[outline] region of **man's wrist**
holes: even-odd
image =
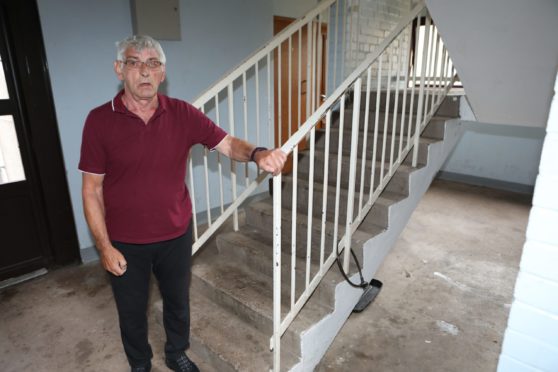
[[[263,151],[267,151],[268,149],[264,147],[255,147],[252,151],[249,160],[255,162],[255,156],[257,152]]]

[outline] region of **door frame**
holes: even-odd
[[[44,246],[45,266],[50,267],[78,262],[80,258],[78,241],[66,174],[48,69],[38,8],[35,0],[0,0],[0,5],[5,18],[3,34],[14,84],[12,91],[15,92],[21,124],[19,140],[25,142],[26,153],[21,155],[27,159],[26,178],[30,183],[33,196],[33,207],[40,227],[41,241]]]

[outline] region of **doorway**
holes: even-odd
[[[79,248],[69,195],[50,86],[37,6],[33,0],[0,0],[0,213],[0,280],[28,273],[37,269],[75,262],[79,259]]]
[[[290,41],[285,41],[280,45],[281,53],[275,51],[274,60],[279,62],[274,64],[274,97],[275,147],[281,146],[306,120],[311,113],[320,106],[324,99],[326,86],[327,24],[320,23],[320,32],[318,33],[318,23],[314,22],[313,27],[303,26],[300,31],[293,34]],[[274,35],[276,35],[296,20],[286,17],[274,16]],[[285,165],[282,173],[290,173],[292,166],[292,161],[289,156],[289,160]],[[299,150],[303,150],[305,146],[304,140],[299,146]],[[314,43],[308,44],[308,40],[314,39]],[[308,69],[308,59],[311,63]]]

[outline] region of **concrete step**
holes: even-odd
[[[199,292],[192,288],[190,298],[191,327],[190,332],[190,349],[212,367],[216,371],[223,372],[244,371],[257,372],[271,370],[273,354],[269,349],[269,335],[263,333],[230,311],[218,305]],[[286,371],[300,359],[285,349],[282,353],[282,370]]]
[[[459,116],[459,97],[453,96],[447,96],[441,104],[437,112],[438,115],[457,117]],[[411,92],[407,91],[407,98],[405,104],[405,113],[413,112],[413,114],[417,114],[418,104],[418,90],[415,88],[415,96],[412,103],[412,111],[411,108]],[[378,107],[381,112],[385,112],[387,100],[386,91],[382,90],[380,96],[380,103]],[[370,91],[370,98],[369,109],[372,113],[376,111],[376,91]],[[389,112],[393,112],[396,102],[396,93],[393,89],[390,94]],[[398,111],[402,112],[404,93],[401,88],[397,103],[398,107]],[[361,110],[364,111],[366,102],[366,91],[364,90],[361,95]]]
[[[267,276],[251,270],[245,266],[230,261],[223,257],[213,257],[208,260],[199,259],[192,267],[192,289],[205,297],[216,305],[233,314],[251,326],[255,330],[271,337],[273,328],[273,281]],[[296,356],[300,356],[300,333],[331,312],[332,308],[317,302],[308,302],[304,308],[282,337],[282,350]],[[282,288],[282,314],[286,314],[290,307],[290,300],[288,288]],[[265,348],[270,343],[266,342],[261,346]],[[229,340],[233,342],[239,338],[237,337]]]
[[[259,230],[264,234],[273,235],[273,206],[271,200],[266,200],[259,202],[250,204],[246,209],[246,220],[247,224]],[[371,224],[364,230],[357,230],[353,236],[351,244],[358,258],[361,259],[362,249],[364,242],[383,231],[383,227]],[[311,260],[319,261],[322,235],[322,219],[314,217],[310,219],[312,224],[311,237]],[[291,252],[292,210],[283,208],[281,213],[282,221],[282,251],[286,253]],[[308,215],[301,213],[296,213],[296,232],[295,237],[297,246],[307,247]],[[325,249],[331,251],[334,247],[333,243],[335,227],[333,222],[326,221],[324,232],[324,243]],[[345,230],[344,222],[341,222],[338,227],[337,243],[341,238]],[[306,258],[306,249],[297,249],[296,253],[298,257]]]
[[[371,164],[371,157],[369,156],[365,164],[364,177],[362,177],[362,162],[357,158],[356,188],[359,189],[362,182],[364,185],[365,193],[369,191],[372,177],[372,172],[374,172],[374,186],[376,186],[381,178],[386,176],[390,170],[389,159],[382,163],[381,161],[381,155],[377,155],[373,170]],[[325,155],[322,151],[316,150],[314,157],[314,182],[321,183],[324,181]],[[327,183],[332,186],[336,186],[338,163],[339,159],[337,154],[329,154],[328,167]],[[350,155],[342,155],[340,164],[341,168],[340,177],[341,188],[348,188],[349,183],[350,165]],[[303,152],[299,155],[298,178],[309,180],[309,170],[310,157],[307,152]],[[422,139],[419,144],[418,163],[419,168],[423,166],[427,159],[428,145],[434,140]],[[412,162],[412,150],[403,161],[399,168],[393,168],[396,170],[404,167],[401,174],[397,175],[399,182],[405,181],[406,174]],[[399,187],[404,191],[400,193],[407,194],[404,188]],[[397,192],[395,189],[389,191]],[[389,153],[384,155],[387,158]]]
[[[336,191],[336,187],[327,187],[327,193],[325,210],[323,209],[324,183],[314,182],[312,202],[312,213],[315,218],[321,218],[324,213],[327,221],[333,222],[335,217]],[[388,223],[389,206],[403,199],[404,195],[395,193],[390,191],[384,191],[375,202],[369,213],[367,221],[372,224],[386,228]],[[297,180],[296,195],[297,211],[303,214],[308,212],[309,208],[309,184],[307,179],[302,178]],[[293,178],[289,176],[283,177],[283,191],[282,204],[284,209],[292,209],[293,196],[295,195],[293,188]],[[339,221],[344,222],[346,217],[348,194],[348,190],[340,187],[339,194]],[[359,189],[357,189],[353,199],[353,218],[355,218],[359,209],[360,199]],[[366,203],[369,197],[369,192],[363,194],[362,206]]]
[[[416,128],[416,117],[414,114],[409,120],[409,115],[405,115],[404,117],[399,113],[396,115],[392,113],[383,113],[383,112],[378,115],[378,125],[377,132],[380,134],[385,132],[390,134],[394,133],[398,134],[403,133],[405,137],[409,137],[409,121],[410,119],[411,128]],[[344,136],[350,136],[352,128],[352,119],[353,113],[352,109],[346,109],[344,117],[343,130]],[[445,121],[455,117],[436,115],[431,118],[429,125],[436,126],[443,126]],[[371,113],[368,120],[368,127],[367,131],[372,135],[375,129],[376,115]],[[365,125],[365,116],[363,111],[359,115],[359,132],[363,133]],[[334,120],[332,120],[332,128],[340,128],[340,118],[338,117]],[[422,136],[428,137],[430,135],[425,135],[423,131]],[[436,136],[435,138],[442,139],[443,137]]]
[[[273,259],[272,236],[262,234],[257,230],[247,225],[242,227],[241,231],[221,234],[218,238],[217,243],[220,255],[233,262],[247,266],[252,270],[260,273],[270,278],[273,278]],[[332,306],[334,297],[334,291],[335,285],[343,278],[335,269],[328,281],[325,277],[323,282],[319,285],[313,296],[326,305]],[[295,299],[299,297],[306,287],[306,259],[295,256]],[[290,293],[292,286],[291,277],[292,257],[291,253],[282,253],[282,268],[281,273],[282,285],[287,287]],[[320,266],[318,262],[310,260],[310,281],[319,270]],[[353,262],[351,268],[351,272],[356,272],[356,267]],[[328,249],[328,253],[324,251],[324,257],[331,253]]]
[[[402,152],[410,140],[412,144],[413,139],[405,135],[401,136],[398,134],[394,136],[390,134],[377,133],[369,132],[367,136],[364,136],[363,132],[359,132],[357,147],[357,155],[362,158],[362,151],[364,144],[364,139],[366,139],[367,159],[371,159],[371,155],[375,149],[377,162],[381,160],[382,153],[385,151],[385,160],[388,161],[391,157],[392,146],[394,153],[394,157],[396,157],[400,148]],[[337,154],[339,151],[339,140],[342,138],[342,143],[341,152],[345,155],[351,154],[351,134],[348,132],[344,132],[342,137],[338,128],[330,128],[329,154]],[[320,129],[316,134],[316,139],[315,148],[325,152],[326,144],[326,134],[324,129]],[[439,141],[439,139],[430,138],[422,135],[419,139],[419,152],[425,151],[425,145]]]

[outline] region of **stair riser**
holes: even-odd
[[[371,222],[379,226],[387,227],[387,213],[388,207],[383,204],[376,203],[372,208],[370,214]],[[301,213],[306,213],[308,210],[309,195],[308,184],[297,183],[297,210]],[[318,218],[322,218],[323,196],[323,192],[320,188],[313,191],[312,206],[312,212],[314,217]],[[335,200],[336,202],[335,188],[331,187],[328,191],[326,209],[326,216],[327,220],[333,222],[335,214]],[[284,186],[284,191],[289,190],[289,192],[283,192],[282,200],[282,204],[285,209],[291,209],[293,196],[291,182],[286,182]],[[347,208],[347,195],[345,191],[339,198],[339,221],[345,221]],[[359,205],[359,195],[357,194],[354,199],[353,206],[353,216],[356,216]],[[363,204],[367,201],[368,194],[364,193]]]
[[[324,153],[319,153],[314,159],[314,182],[323,183],[324,177],[324,169],[325,163],[321,155]],[[331,154],[328,163],[328,184],[333,186],[336,185],[337,175],[337,168],[338,158],[336,154]],[[342,159],[341,166],[340,184],[342,188],[348,188],[349,182],[350,164],[349,159],[346,157]],[[298,173],[299,177],[307,181],[308,177],[310,159],[309,155],[306,154],[299,157]],[[371,178],[370,167],[371,156],[367,156],[367,166],[365,167],[364,178],[365,193],[369,191]],[[418,164],[424,164],[427,159],[427,144],[421,142],[419,145]],[[361,181],[361,169],[362,165],[360,161],[357,161],[357,167],[356,184],[357,190],[359,190]],[[375,173],[375,185],[377,185],[381,172],[381,164],[376,164]],[[403,162],[403,164],[411,164],[412,159],[409,155]],[[389,172],[389,164],[384,164],[384,176]],[[375,157],[378,163],[382,158],[381,153]],[[386,150],[385,157],[389,161],[390,152]]]
[[[221,254],[232,261],[245,265],[251,269],[267,276],[273,279],[273,259],[271,252],[272,247],[265,247],[271,251],[255,255],[251,251],[242,245],[237,244],[236,242],[223,239],[218,242]],[[306,266],[303,260],[298,259],[295,268],[295,298],[299,298],[306,286]],[[291,282],[291,256],[283,253],[282,262],[281,279],[282,285],[290,294]],[[331,300],[333,299],[334,289],[330,288],[326,285],[320,285],[316,291],[315,295],[318,296],[323,304],[331,304]],[[311,271],[311,275],[315,275],[314,271],[318,269],[314,267]]]
[[[366,138],[367,159],[370,160],[371,149],[376,148],[376,159],[378,162],[384,148],[384,137],[382,133],[378,133],[374,142],[374,133],[369,133],[365,138],[360,131],[357,146],[357,153],[360,159],[362,155],[362,149],[364,145],[364,139]],[[398,153],[400,144],[403,151],[409,139],[405,136],[401,137],[397,134],[393,140],[391,135],[387,135],[385,149],[386,155],[386,159],[389,159],[391,152],[392,140],[394,143],[394,153]],[[339,138],[338,131],[332,131],[329,142],[329,152],[332,154],[338,154]],[[351,151],[351,142],[352,142],[350,133],[346,132],[343,136],[342,141],[342,154],[348,156]],[[325,132],[322,132],[317,135],[315,146],[318,151],[325,151],[326,141]]]
[[[403,118],[398,114],[396,119],[393,114],[388,115],[388,121],[386,126],[384,113],[379,116],[379,122],[377,130],[378,137],[385,133],[390,135],[394,132],[397,136],[403,131],[405,140],[409,137],[409,118],[407,115]],[[427,133],[423,132],[422,136],[432,138],[443,139],[443,130],[444,122],[448,119],[444,117],[434,116],[430,121],[428,126],[435,127],[443,127],[433,131],[433,127]],[[349,138],[349,144],[352,130],[352,112],[347,112],[343,128],[343,136]],[[367,132],[368,132],[368,141],[371,142],[373,140],[375,116],[370,116]],[[363,141],[362,140],[364,129],[364,116],[360,114],[359,129],[359,142]],[[411,121],[412,135],[416,126],[416,117],[413,117]],[[341,127],[338,121],[333,121],[332,125],[333,129]],[[402,128],[401,124],[402,118],[404,120]],[[430,133],[435,133],[435,136],[431,136]],[[325,129],[322,129],[321,132],[325,133]],[[394,119],[396,120],[394,125]],[[346,144],[344,140],[343,144]]]
[[[259,230],[264,234],[272,235],[273,225],[273,216],[248,207],[246,213],[247,218],[246,221],[248,225]],[[307,247],[307,235],[306,216],[303,221],[298,222],[296,232],[296,241],[297,245],[296,252],[296,256],[300,258],[306,259]],[[282,253],[287,254],[291,254],[291,215],[282,215]],[[321,240],[321,224],[315,225],[312,226],[311,242],[311,261],[319,264]],[[333,250],[333,229],[329,227],[326,230],[324,236],[324,252],[325,256]],[[345,229],[344,227],[345,221],[340,221],[338,236],[338,240],[342,237]],[[358,242],[353,242],[352,245],[357,252],[361,248]]]
[[[449,116],[455,117],[459,115],[459,97],[446,97],[440,106],[437,112],[438,115]],[[376,92],[371,92],[370,97],[369,109],[371,113],[375,113],[376,109]],[[385,112],[387,100],[385,92],[380,95],[380,112]],[[393,112],[395,106],[396,100],[395,92],[393,91],[390,96],[389,112]],[[416,115],[418,108],[418,92],[415,90],[415,96],[413,100],[413,108],[412,112]],[[405,112],[407,113],[411,112],[411,95],[409,91],[408,94],[405,106],[406,107]],[[400,113],[403,106],[403,92],[399,91],[398,110]],[[361,97],[361,110],[364,111],[366,102],[366,91],[363,91]],[[429,102],[433,102],[431,97]]]
[[[394,132],[398,135],[403,128],[403,132],[407,137],[409,119],[408,115],[405,115],[402,129],[401,126],[402,117],[399,113],[396,118],[393,114],[387,114],[387,125],[385,121],[386,115],[381,113],[378,119],[378,133],[380,134],[385,132],[390,134]],[[344,136],[350,136],[352,129],[352,123],[353,111],[347,110],[344,118],[344,122],[343,126]],[[371,114],[368,123],[368,133],[374,133],[375,118],[375,114]],[[365,120],[364,112],[361,112],[359,116],[359,131],[363,133]],[[332,126],[336,128],[340,128],[340,121],[338,119],[332,122]],[[411,122],[414,129],[415,124],[414,116]],[[394,124],[394,119],[396,120]]]
[[[262,332],[271,336],[273,332],[273,323],[270,310],[269,318],[246,306],[242,303],[216,288],[195,275],[192,274],[191,289],[203,295],[220,306],[230,311]],[[296,356],[300,355],[300,336],[288,329],[282,337],[282,348],[288,352]],[[271,299],[273,294],[269,293]]]

